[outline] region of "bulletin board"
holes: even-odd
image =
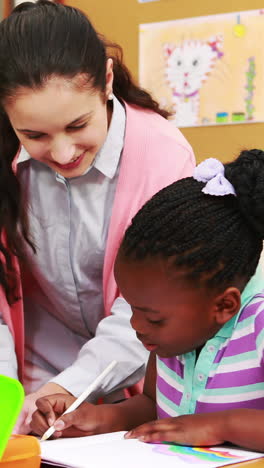
[[[162,106],[171,109],[173,122],[178,128],[200,126],[246,124],[264,122],[264,89],[263,85],[264,69],[264,56],[263,52],[264,34],[264,9],[258,9],[214,15],[143,24],[140,25],[139,50],[139,82],[144,88],[149,89],[151,93]]]
[[[209,0],[182,2],[174,0],[159,0],[151,2],[141,3],[136,0],[112,0],[108,3],[104,0],[66,0],[65,3],[81,9],[89,16],[97,30],[113,41],[117,42],[123,47],[125,63],[138,80],[139,70],[139,28],[141,24],[183,19],[212,15],[250,10],[263,8],[263,2],[256,0],[222,0],[222,2],[213,2]],[[264,123],[237,124],[233,125],[220,125],[182,128],[181,130],[193,147],[198,162],[208,157],[216,157],[224,161],[228,161],[238,154],[244,148],[259,148],[264,149]]]

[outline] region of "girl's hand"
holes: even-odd
[[[36,392],[27,395],[24,401],[23,407],[21,411],[15,426],[12,433],[19,434],[28,434],[31,430],[31,421],[33,413],[37,410],[36,404],[36,400],[42,396],[52,394],[56,392],[69,394],[64,388],[54,383],[48,383],[42,387]]]
[[[77,409],[69,413],[64,416],[60,417],[64,412],[76,399],[76,398],[69,395],[61,394],[54,394],[36,400],[37,410],[32,416],[31,429],[35,434],[42,436],[51,425],[54,425],[56,431],[53,435],[53,438],[66,437],[78,437],[97,434],[110,431],[110,425],[108,425],[108,421],[109,410],[112,405],[95,405],[85,402],[80,405]]]
[[[145,442],[157,442],[161,441],[174,442],[179,445],[200,446],[206,446],[222,444],[225,441],[221,435],[224,422],[223,413],[219,412],[215,413],[209,413],[189,415],[185,415],[176,417],[157,420],[139,426],[126,434],[124,438],[136,438]]]

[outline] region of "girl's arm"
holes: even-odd
[[[246,409],[239,409],[235,410],[231,410],[226,412],[226,428],[224,423],[225,415],[223,415],[222,431],[227,441],[245,448],[258,451],[264,451],[264,410]]]
[[[144,424],[131,431],[125,436],[128,438],[137,438],[146,442],[169,441],[183,445],[198,446],[208,446],[221,444],[227,442],[249,449],[259,451],[264,451],[264,410],[246,409],[236,409],[216,412],[187,415],[163,419]]]
[[[56,422],[55,426],[57,430],[54,435],[56,438],[62,436],[67,437],[91,435],[122,430],[128,430],[138,425],[156,418],[156,405],[155,398],[156,376],[156,360],[155,355],[150,355],[147,367],[144,389],[143,394],[135,396],[120,403],[103,405],[95,405],[85,402],[76,410],[62,417]],[[41,435],[53,424],[70,405],[74,401],[74,397],[68,395],[56,394],[41,398],[36,402],[38,409],[33,415],[31,426],[34,433]]]

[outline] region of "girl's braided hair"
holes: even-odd
[[[207,286],[224,288],[239,279],[245,285],[255,272],[261,253],[264,234],[264,151],[254,149],[249,151],[243,151],[235,161],[225,165],[225,177],[232,183],[237,195],[215,196],[203,194],[202,189],[205,184],[189,177],[176,182],[161,190],[148,201],[135,216],[126,232],[120,248],[120,254],[126,258],[142,260],[148,257],[159,256],[165,259],[170,259],[170,265],[183,269],[188,277],[196,281],[204,281]]]

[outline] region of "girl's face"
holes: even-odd
[[[131,306],[132,312],[131,325],[135,329],[138,338],[149,351],[155,351],[160,357],[169,357],[182,354],[196,349],[201,346],[217,332],[221,327],[217,320],[215,295],[211,294],[203,288],[194,289],[184,278],[183,274],[175,272],[173,278],[169,276],[165,261],[161,259],[148,259],[141,261],[125,261],[118,255],[115,267],[115,275],[117,283],[124,298]]]
[[[113,75],[112,68],[112,62],[108,60],[107,65],[105,98],[99,91],[84,85],[84,78],[80,75],[71,80],[61,77],[50,78],[42,89],[35,90],[27,88],[19,88],[15,96],[9,99],[4,106],[10,121],[18,138],[32,158],[45,164],[66,178],[80,176],[85,172],[92,162],[95,156],[105,141],[111,116],[107,110],[106,100],[112,90]]]

